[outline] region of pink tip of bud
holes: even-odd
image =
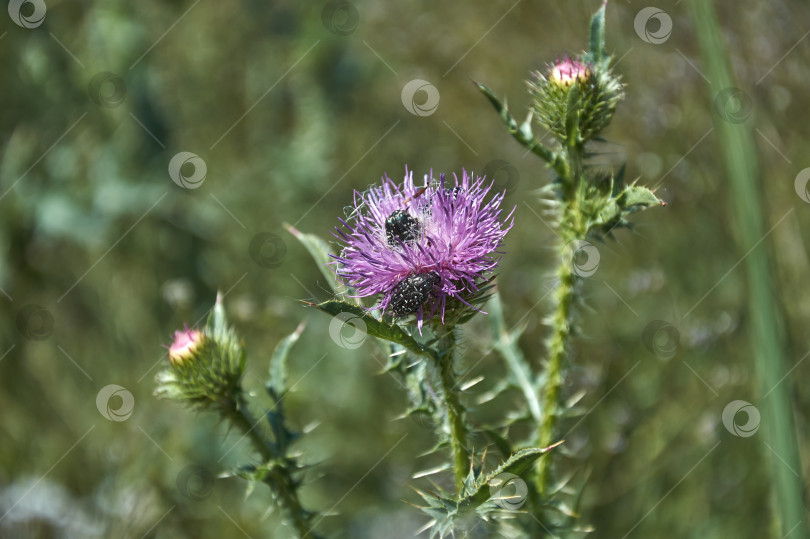
[[[190,329],[186,326],[184,330],[175,331],[173,341],[169,348],[169,358],[171,363],[177,365],[182,363],[192,357],[194,353],[198,350],[204,339],[203,333],[195,329]]]
[[[555,63],[552,68],[550,78],[553,81],[566,87],[570,86],[576,82],[582,82],[591,76],[591,68],[586,64],[566,57],[566,58]]]

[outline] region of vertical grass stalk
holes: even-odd
[[[764,409],[762,427],[757,436],[763,435],[776,456],[763,449],[770,463],[776,506],[781,526],[781,535],[789,534],[793,537],[809,537],[801,476],[794,475],[794,469],[800,474],[801,470],[791,402],[791,379],[786,377],[784,350],[780,338],[780,325],[769,264],[768,242],[758,245],[766,235],[760,200],[759,171],[750,122],[732,123],[716,118],[715,125],[720,141],[731,190],[732,206],[736,212],[736,223],[741,252],[746,252],[745,262],[749,292],[748,305],[752,326],[751,340],[760,391],[769,395],[758,404]],[[690,8],[695,24],[700,48],[713,89],[720,90],[733,86],[724,41],[710,0],[690,0]]]

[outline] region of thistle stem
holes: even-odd
[[[284,460],[284,455],[280,454],[271,442],[265,438],[258,426],[258,423],[249,410],[242,389],[238,387],[232,398],[223,403],[221,407],[223,414],[227,418],[249,438],[265,464],[277,463],[269,469],[263,480],[272,490],[276,496],[277,501],[284,511],[298,538],[315,537],[310,524],[310,515],[302,506],[299,499],[296,484],[288,468],[279,463]]]
[[[455,376],[454,365],[456,338],[454,329],[450,329],[439,340],[438,365],[445,405],[447,409],[448,423],[450,434],[454,473],[457,495],[461,494],[465,478],[469,472],[470,464],[469,456],[466,448],[467,428],[465,420],[465,411],[458,394],[458,387]]]
[[[584,194],[583,190],[585,186],[582,176],[582,148],[577,145],[572,145],[566,151],[566,167],[567,177],[563,178],[562,200],[560,208],[561,212],[559,223],[559,263],[556,273],[559,283],[554,296],[555,305],[551,325],[551,334],[548,347],[549,357],[546,369],[546,378],[542,396],[543,400],[542,417],[539,423],[538,440],[538,447],[547,447],[553,444],[556,423],[559,416],[559,401],[563,378],[563,370],[568,351],[567,346],[571,337],[574,306],[577,290],[578,275],[574,271],[573,254],[569,246],[571,242],[584,239],[587,229],[580,207]],[[549,483],[551,458],[538,459],[536,482],[537,491],[542,496],[546,495]]]

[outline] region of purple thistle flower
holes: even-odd
[[[419,328],[439,310],[444,321],[448,298],[454,298],[473,308],[465,299],[476,293],[485,275],[497,268],[499,257],[493,257],[513,223],[511,212],[504,221],[499,220],[504,193],[494,194],[490,200],[484,202],[493,184],[485,185],[483,177],[473,177],[464,169],[461,180],[454,174],[455,186],[446,186],[444,173],[438,181],[426,175],[424,186],[414,186],[413,173],[406,168],[405,180],[400,186],[384,175],[381,186],[376,186],[363,193],[354,191],[354,212],[345,220],[340,219],[346,230],[337,227],[334,236],[346,243],[342,253],[334,257],[337,262],[337,275],[343,283],[355,289],[357,298],[383,294],[376,309],[384,313],[388,310],[396,316],[405,316],[415,312]]]

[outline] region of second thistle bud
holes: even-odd
[[[530,92],[534,100],[532,109],[541,124],[556,135],[561,142],[567,142],[570,136],[569,128],[576,128],[577,139],[571,142],[579,143],[590,140],[610,124],[618,102],[623,96],[622,87],[617,78],[612,75],[608,69],[599,69],[595,66],[575,59],[565,58],[548,67],[546,73],[534,72],[529,84]],[[575,118],[575,125],[570,125],[570,118]]]
[[[240,391],[240,385],[245,365],[245,351],[235,332],[227,324],[219,297],[206,326],[202,329],[191,329],[187,327],[174,333],[172,344],[168,345],[169,366],[157,375],[158,386],[156,392],[158,396],[180,401],[201,408],[220,405],[229,401],[236,392]]]

